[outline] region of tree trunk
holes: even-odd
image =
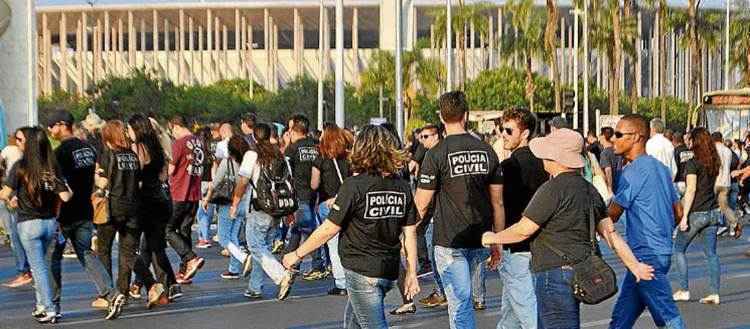
[[[534,92],[535,88],[533,80],[532,65],[532,60],[531,56],[527,54],[525,57],[526,77],[526,96],[529,103],[529,107],[530,111],[534,112]]]
[[[382,84],[379,88],[379,114],[381,118],[384,117],[383,102],[384,104],[383,97],[383,87]]]
[[[688,16],[689,24],[689,33],[691,53],[690,59],[691,61],[691,69],[689,73],[690,83],[689,94],[687,95],[689,107],[689,112],[691,112],[693,107],[697,104],[697,100],[702,96],[702,50],[699,44],[697,32],[697,7],[696,0],[689,0]]]
[[[635,56],[629,56],[629,65],[628,74],[631,78],[631,86],[629,92],[630,104],[632,113],[637,113],[638,109],[638,87],[636,74],[637,54]],[[633,0],[624,0],[624,16],[627,21],[632,21],[636,14],[635,12],[637,9]],[[637,53],[639,50],[640,40],[640,30],[636,30],[635,35],[630,40],[634,46]]]
[[[554,110],[558,113],[562,112],[561,103],[561,90],[558,64],[557,59],[557,24],[559,20],[558,16],[556,0],[546,0],[547,14],[547,20],[544,37],[545,39],[545,45],[550,64],[554,90],[555,106]]]
[[[749,51],[746,55],[746,66],[744,74],[744,78],[745,82],[744,81],[745,86],[750,87],[750,53]]]
[[[622,54],[622,42],[621,23],[619,1],[616,1],[611,11],[611,17],[613,25],[613,39],[614,43],[612,55],[608,62],[609,66],[609,109],[611,115],[619,115],[619,71]]]
[[[661,100],[660,105],[660,115],[662,120],[666,123],[666,113],[667,109],[665,96],[666,92],[666,85],[664,82],[666,74],[666,52],[664,48],[664,41],[663,32],[665,28],[666,20],[666,11],[667,7],[666,0],[660,0],[658,12],[659,25],[660,29],[657,31],[657,35],[659,47],[659,57],[658,59],[659,63],[658,67],[659,71],[659,78],[662,80],[659,84],[659,95]]]

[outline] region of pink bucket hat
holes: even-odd
[[[566,167],[571,168],[580,168],[585,167],[581,153],[583,148],[583,138],[578,132],[565,128],[559,129],[552,132],[547,136],[533,139],[529,144],[531,151],[537,158],[549,160],[557,162]]]

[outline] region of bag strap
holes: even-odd
[[[342,175],[336,158],[332,159],[333,162],[340,182],[342,185],[343,183],[343,177]]]
[[[592,201],[588,214],[589,240],[591,247],[591,255],[595,255],[597,250],[595,231],[594,206]],[[571,260],[564,252],[548,243],[545,238],[540,236],[539,241],[546,247],[552,251],[570,265],[574,265]]]

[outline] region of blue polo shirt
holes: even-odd
[[[672,233],[675,226],[675,221],[673,213],[673,205],[679,198],[672,182],[671,173],[666,166],[651,156],[643,154],[624,167],[619,178],[613,201],[625,209],[627,237],[627,242],[636,257],[668,255],[672,255]]]

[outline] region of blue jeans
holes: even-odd
[[[672,298],[672,292],[669,280],[667,276],[671,263],[669,255],[645,256],[637,257],[640,261],[654,267],[654,280],[637,282],[633,274],[628,271],[622,284],[619,296],[613,310],[612,319],[610,329],[631,328],[647,307],[657,327],[664,327],[672,329],[684,329],[685,326],[678,309]]]
[[[501,312],[501,317],[496,329],[532,329],[537,328],[537,301],[534,289],[534,280],[530,270],[530,264],[531,256],[530,252],[522,252],[512,253],[508,250],[503,250],[503,257],[502,262],[499,268],[499,273],[502,281]]]
[[[50,244],[53,243],[57,235],[57,221],[53,218],[51,219],[38,219],[22,221],[17,224],[20,240],[25,250],[31,268],[34,284],[37,307],[41,307],[50,312],[55,312],[55,307],[53,300],[53,292],[49,266],[46,255]]]
[[[436,246],[434,251],[437,268],[443,282],[444,287],[448,304],[450,327],[453,329],[470,329],[476,327],[473,305],[473,295],[472,282],[483,261],[489,257],[489,250],[482,248],[448,248],[440,246]]]
[[[346,286],[348,293],[348,302],[345,309],[344,328],[349,329],[388,329],[388,324],[385,315],[384,299],[387,293],[394,285],[394,281],[378,278],[368,277],[349,270],[345,270]]]
[[[253,267],[248,285],[248,290],[258,293],[262,292],[263,275],[264,271],[277,285],[280,284],[286,271],[282,264],[272,255],[270,246],[273,241],[274,229],[274,224],[278,224],[278,219],[274,219],[269,215],[260,211],[252,210],[248,216],[246,223],[246,237],[250,251],[250,256],[252,257]]]
[[[567,266],[563,266],[545,271],[533,273],[537,301],[538,317],[538,328],[543,329],[551,329],[555,328],[564,329],[576,329],[580,328],[580,302],[574,297],[570,283],[573,277],[573,271],[571,267]]]
[[[205,211],[202,206],[199,206],[197,212],[196,216],[198,224],[198,232],[199,240],[211,240],[210,229],[210,225],[215,212],[217,206],[209,203]]]
[[[435,284],[438,288],[441,295],[445,297],[445,292],[442,281],[438,272],[436,264],[434,255],[433,240],[434,226],[431,218],[425,233],[425,240],[427,245],[428,257],[430,261],[433,272],[433,279]]]
[[[329,248],[329,259],[330,259],[335,286],[340,289],[345,289],[346,285],[344,271],[339,255],[338,249],[339,233],[332,238],[332,239],[327,242],[328,250]],[[320,203],[318,210],[319,210],[318,214],[320,219],[325,220],[331,211],[325,203]]]
[[[717,252],[717,234],[719,217],[722,213],[717,209],[705,212],[694,212],[689,215],[688,220],[689,230],[684,232],[678,231],[673,245],[676,267],[679,274],[679,280],[681,289],[686,291],[689,290],[688,279],[688,270],[686,252],[689,245],[698,234],[701,234],[703,239],[703,249],[707,259],[709,282],[709,294],[719,294],[720,282],[720,264]]]
[[[311,202],[309,201],[299,201],[299,210],[295,213],[296,221],[292,226],[289,233],[289,242],[286,249],[289,252],[296,250],[300,245],[303,238],[307,238],[318,226],[318,221]],[[313,270],[325,271],[325,262],[323,258],[323,248],[319,248],[311,254],[312,259],[311,268]],[[299,263],[296,267],[299,268]]]
[[[242,201],[238,206],[237,214],[234,219],[229,217],[229,213],[230,205],[221,205],[217,206],[218,220],[218,225],[217,234],[219,238],[219,244],[224,248],[226,248],[230,242],[238,246],[240,245],[240,233],[241,229],[245,223],[245,219],[247,208],[247,202]],[[242,262],[231,254],[228,266],[228,272],[233,273],[240,273],[242,266]]]
[[[15,262],[16,271],[20,274],[27,273],[30,271],[30,266],[27,260],[26,253],[20,239],[17,226],[15,210],[7,209],[4,204],[0,204],[0,219],[10,238],[11,247]]]

